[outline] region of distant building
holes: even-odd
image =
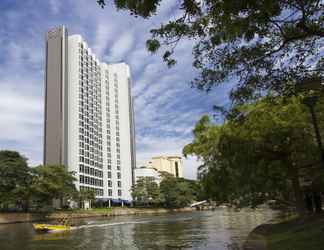
[[[49,30],[46,35],[45,102],[44,164],[58,164],[65,165],[69,171],[74,171],[77,179],[76,184],[77,189],[90,189],[95,191],[98,199],[109,200],[117,200],[131,201],[130,189],[134,180],[133,171],[135,167],[135,146],[133,112],[130,82],[130,69],[126,63],[111,64],[101,63],[80,35],[68,36],[67,28],[63,26]]]
[[[135,168],[134,173],[135,177],[135,181],[142,177],[147,177],[159,184],[161,180],[160,175],[160,174],[157,170],[153,168],[149,168],[145,166],[141,166],[143,167]]]
[[[147,162],[146,167],[148,168],[152,168],[158,171],[159,172],[166,172],[171,174],[175,176],[175,177],[182,178],[183,176],[183,169],[182,158],[178,156],[159,156],[155,157],[151,157],[153,158]]]

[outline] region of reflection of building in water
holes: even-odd
[[[205,235],[202,234],[203,230],[202,220],[195,214],[187,213],[174,213],[176,214],[160,215],[155,215],[154,217],[150,217],[150,223],[138,223],[134,224],[133,236],[134,249],[142,250],[143,249],[220,249],[218,248],[205,248],[204,243],[206,239]]]
[[[98,245],[88,248],[91,249],[117,249],[121,250],[134,249],[133,244],[132,237],[135,225],[130,221],[128,221],[122,222],[118,220],[112,223],[110,219],[108,224],[102,224],[108,226],[102,226],[98,232],[98,243],[100,243],[100,248],[99,245]]]
[[[145,165],[146,168],[150,168],[154,169],[159,172],[166,172],[171,174],[175,176],[176,177],[182,178],[183,176],[183,168],[182,161],[181,157],[177,156],[155,156],[157,157],[152,157]]]

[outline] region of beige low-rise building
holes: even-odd
[[[135,168],[134,170],[135,182],[137,182],[139,178],[149,178],[153,181],[154,181],[158,184],[160,183],[161,179],[160,174],[156,169],[147,167],[146,166],[142,166],[138,168]]]
[[[182,178],[183,176],[183,169],[182,158],[178,156],[159,156],[155,157],[151,157],[153,158],[147,162],[146,167],[155,169],[159,172],[166,172],[171,174],[175,176],[176,177]]]

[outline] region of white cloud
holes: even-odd
[[[113,44],[109,48],[109,54],[105,59],[105,61],[109,61],[110,62],[115,61],[119,61],[125,58],[127,54],[131,49],[133,45],[133,37],[132,33],[128,30],[119,36],[115,37]]]
[[[42,9],[32,8],[26,8],[27,1],[19,7],[7,11],[0,18],[3,24],[0,30],[1,53],[0,57],[0,147],[14,149],[21,151],[30,159],[32,164],[40,163],[42,158],[43,110],[43,86],[44,34],[48,28],[60,24],[66,25],[70,33],[80,33],[102,61],[112,62],[121,60],[125,60],[130,66],[134,84],[132,90],[135,97],[135,116],[137,136],[137,159],[141,161],[148,160],[151,156],[166,154],[181,154],[183,146],[190,142],[192,138],[191,131],[195,123],[201,115],[211,110],[212,104],[218,101],[223,102],[225,93],[222,89],[217,92],[206,94],[190,88],[188,84],[194,75],[191,64],[191,41],[180,43],[176,53],[178,64],[172,69],[167,68],[161,58],[160,54],[152,55],[146,51],[145,44],[146,39],[150,37],[149,30],[167,20],[170,15],[179,15],[174,6],[176,1],[170,0],[163,1],[159,9],[160,15],[147,20],[132,17],[123,11],[116,12],[110,5],[102,11],[94,1],[84,0],[77,1],[71,0],[53,0],[41,4],[47,4],[51,13],[43,13]],[[185,168],[184,173],[186,178],[194,178],[196,174],[196,168],[199,164],[192,157],[184,161]]]
[[[31,158],[31,164],[37,164],[41,163],[43,123],[43,99],[28,90],[26,92],[24,88],[17,88],[17,81],[4,83],[0,79],[0,85],[2,89],[0,93],[0,129],[1,133],[0,140],[0,148],[7,149],[17,150],[21,152],[29,158]]]
[[[139,49],[133,50],[129,53],[127,62],[128,61],[132,66],[132,70],[133,74],[138,72],[138,71],[143,69],[143,65],[145,67],[148,62],[149,64],[149,62],[148,58],[151,56],[149,52],[144,48],[140,47]]]
[[[195,158],[197,157],[188,157],[183,159],[183,167],[184,165],[183,172],[184,176],[189,179],[197,179],[197,170],[198,168],[201,164],[202,163]]]
[[[58,14],[60,10],[61,6],[61,2],[56,0],[50,0],[49,2],[51,10],[53,14]]]
[[[96,37],[95,44],[93,48],[98,57],[103,58],[105,50],[109,44],[108,43],[113,40],[114,31],[113,30],[113,26],[111,25],[106,25],[103,23],[99,23],[97,26],[96,33]]]

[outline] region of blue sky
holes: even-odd
[[[63,24],[68,28],[69,34],[81,34],[101,60],[109,63],[123,61],[130,65],[133,83],[132,90],[135,102],[137,157],[138,165],[153,156],[164,154],[181,154],[183,146],[192,140],[192,128],[203,114],[213,114],[212,108],[214,104],[223,105],[227,102],[226,87],[221,87],[207,93],[191,88],[190,81],[196,74],[192,67],[191,41],[185,41],[179,44],[176,51],[176,56],[179,60],[177,65],[171,69],[166,68],[159,54],[152,55],[145,50],[145,42],[149,35],[149,30],[158,26],[170,18],[175,18],[178,14],[174,5],[176,1],[170,0],[163,1],[158,11],[159,15],[147,20],[133,17],[122,11],[117,12],[112,6],[108,6],[103,10],[98,7],[95,0],[50,0],[46,1],[38,0],[17,1],[9,0],[0,0],[0,33],[0,149],[11,149],[20,151],[28,158],[31,165],[36,165],[42,162],[44,90],[44,34],[51,27]],[[195,178],[198,163],[193,157],[184,161],[184,175],[188,178]]]

